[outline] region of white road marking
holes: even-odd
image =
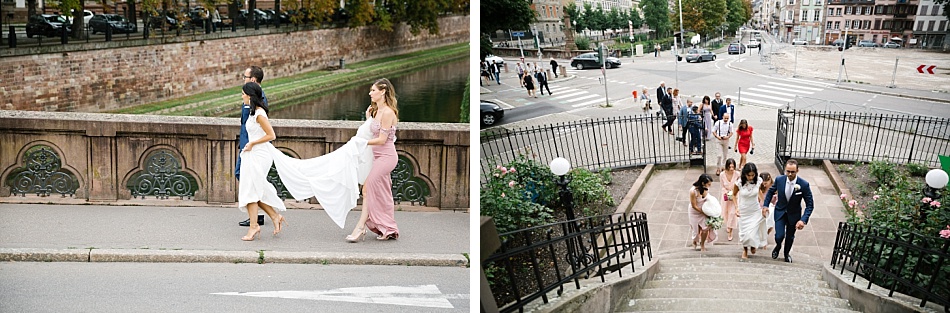
[[[767,89],[753,88],[755,87],[751,88],[748,88],[746,92],[749,91],[761,92],[778,95],[781,96],[789,96],[793,97],[797,94],[783,91],[779,91]]]
[[[296,291],[292,290],[282,291],[240,292],[211,293],[217,295],[242,296],[273,298],[296,299],[361,303],[388,304],[393,305],[440,308],[455,308],[447,299],[469,299],[469,294],[459,294],[445,295],[440,292],[436,285],[423,285],[421,286],[379,286],[343,288],[328,290],[306,290]]]
[[[772,82],[768,82],[769,85],[775,85],[788,87],[797,88],[808,90],[819,91],[823,90],[822,88],[804,87],[805,86],[787,84]]]
[[[553,98],[554,99],[561,99],[576,96],[588,93],[587,91],[581,91],[577,92],[571,93],[565,95],[561,95]]]
[[[584,99],[588,99],[593,97],[597,97],[600,95],[594,94],[591,94],[568,100],[564,101],[568,103],[579,101]]]
[[[774,107],[783,107],[787,106],[784,104],[772,102],[761,100],[744,97],[741,99],[743,103],[746,102],[751,102],[759,104],[762,104]],[[723,98],[727,98],[738,99],[738,97],[734,96],[728,96],[724,95]]]
[[[605,100],[603,100],[598,98],[598,99],[582,103],[572,105],[572,107],[578,108],[592,105],[592,104],[605,103]]]
[[[758,87],[781,90],[785,92],[790,92],[804,94],[814,94],[814,92],[810,91],[805,91],[801,90],[791,89],[787,87],[776,86],[770,85],[760,85],[756,87]]]
[[[748,92],[743,92],[742,95],[744,97],[748,96],[755,97],[765,98],[775,100],[791,102],[795,99],[784,98],[761,94]]]

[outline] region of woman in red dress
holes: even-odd
[[[753,150],[755,146],[752,134],[754,129],[750,126],[749,127],[747,120],[744,119],[740,121],[738,128],[736,132],[736,150],[740,155],[740,160],[738,168],[742,168],[746,163],[746,154]]]

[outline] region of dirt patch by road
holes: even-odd
[[[843,81],[880,86],[889,86],[893,83],[899,88],[939,91],[946,92],[950,90],[950,53],[918,50],[853,47],[844,52],[845,67],[840,72]],[[842,55],[834,46],[793,46],[772,53],[771,62],[780,74],[788,76],[808,77],[834,81],[838,78]],[[917,69],[921,65],[936,65],[935,74],[920,74]]]

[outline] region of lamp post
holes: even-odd
[[[950,180],[947,173],[941,169],[933,169],[928,172],[925,177],[925,180],[928,186],[923,192],[924,196],[933,199],[930,201],[936,201],[942,197],[942,191],[947,185]],[[920,212],[920,222],[926,221],[927,215],[930,208],[930,203],[923,203]]]
[[[576,233],[580,231],[580,227],[575,219],[573,203],[573,195],[568,186],[570,179],[567,175],[571,168],[570,162],[566,158],[559,157],[554,159],[549,163],[552,173],[559,177],[556,183],[560,187],[559,192],[561,203],[565,210],[567,221],[567,227],[565,236]],[[594,259],[592,255],[587,252],[582,235],[568,237],[568,261],[575,269],[582,265],[588,265],[592,263]]]

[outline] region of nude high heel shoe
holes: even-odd
[[[356,236],[348,235],[345,238],[346,241],[351,243],[355,243],[359,241],[363,241],[365,238],[366,231],[364,228],[360,233],[360,234]]]
[[[255,235],[259,240],[260,236],[261,229],[259,226],[257,229],[253,231],[254,232],[249,235],[247,235],[241,238],[244,241],[251,241],[255,240]]]

